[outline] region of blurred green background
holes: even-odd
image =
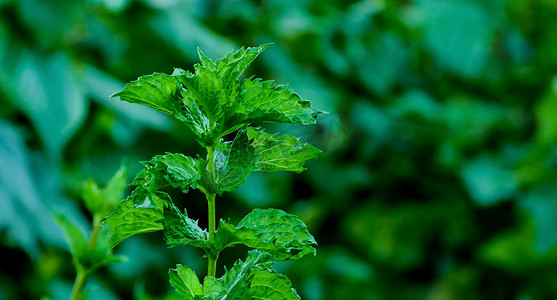
[[[271,126],[273,131],[294,134],[324,150],[322,157],[307,164],[305,173],[254,173],[240,190],[217,199],[217,217],[238,220],[254,207],[277,207],[301,216],[319,243],[317,256],[275,266],[290,277],[303,299],[557,299],[557,2],[553,0],[397,0],[341,1],[293,0],[99,0],[77,1],[47,0],[0,0],[0,262],[0,299],[36,299],[43,295],[67,300],[74,275],[66,243],[53,218],[53,212],[62,212],[86,227],[90,219],[80,198],[81,181],[92,178],[104,184],[126,156],[130,182],[143,161],[163,152],[202,153],[186,127],[154,110],[108,98],[132,79],[155,72],[171,73],[174,66],[190,70],[197,61],[197,46],[214,59],[240,47],[273,42],[247,72],[285,84],[329,114],[320,118],[317,126]],[[89,299],[162,299],[174,296],[167,279],[168,268],[178,263],[190,265],[200,274],[205,274],[205,262],[196,250],[186,247],[166,249],[160,232],[127,239],[114,251],[130,260],[101,270],[88,282]],[[205,227],[206,204],[202,195],[194,191],[187,195],[174,194],[175,200]],[[224,251],[219,262],[220,273],[246,250],[241,248]]]

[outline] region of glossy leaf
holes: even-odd
[[[256,157],[254,149],[250,144],[248,140],[248,136],[245,130],[239,130],[233,142],[220,143],[219,146],[215,152],[215,181],[219,188],[220,192],[225,191],[233,191],[242,185],[250,174],[256,170]]]
[[[199,167],[197,160],[179,153],[174,154],[168,153],[165,155],[155,155],[150,161],[144,162],[145,169],[140,172],[134,180],[133,184],[153,192],[163,187],[168,186],[179,188],[182,192],[187,193],[191,187],[195,188],[198,180],[200,176],[198,171]]]
[[[242,81],[241,93],[233,110],[229,112],[231,116],[227,121],[227,128],[241,124],[263,122],[292,123],[309,124],[314,124],[317,116],[323,112],[311,107],[310,101],[302,100],[300,96],[281,85],[275,85],[273,81],[261,81],[261,79],[254,79],[252,77]]]
[[[182,94],[184,98],[187,98],[197,104],[201,111],[202,111],[212,123],[222,118],[224,113],[222,106],[226,99],[226,94],[223,83],[215,71],[203,65],[195,64],[195,76],[179,76],[180,82],[184,85],[185,89]]]
[[[245,262],[238,260],[231,269],[226,272],[221,278],[217,279],[210,277],[206,277],[204,284],[204,299],[250,299],[250,286],[253,275],[252,272],[254,267],[259,266],[270,267],[269,262],[269,256],[259,251],[250,251]]]
[[[170,269],[169,272],[170,284],[175,288],[177,292],[181,295],[187,300],[202,299],[200,296],[203,294],[203,288],[197,276],[194,271],[190,268],[186,266],[181,265],[177,265],[175,269]]]
[[[188,125],[197,136],[200,144],[205,147],[213,145],[226,134],[232,133],[246,124],[256,122],[271,122],[313,124],[320,111],[311,107],[310,102],[302,99],[284,86],[275,85],[273,81],[262,81],[253,77],[243,80],[239,80],[240,76],[250,64],[269,44],[254,48],[243,48],[215,61],[210,60],[200,49],[198,52],[201,63],[194,66],[194,73],[180,69],[175,69],[172,75],[157,73],[148,76],[144,76],[126,85],[125,89],[113,96],[119,96],[122,100],[146,105],[171,115]]]
[[[203,286],[204,295],[203,299],[288,299],[300,299],[296,292],[291,286],[290,281],[283,275],[271,270],[271,261],[269,255],[256,250],[257,251],[250,251],[245,262],[238,260],[231,269],[226,272],[221,278],[206,277]]]
[[[236,82],[240,76],[251,63],[251,62],[257,58],[257,56],[271,44],[265,44],[256,48],[254,47],[250,47],[246,49],[242,48],[236,51],[229,54],[223,58],[216,61],[216,67],[220,76],[222,81],[228,86],[232,83]],[[233,101],[236,99],[230,99]]]
[[[301,299],[297,292],[292,288],[290,280],[286,276],[277,273],[273,270],[255,268],[251,270],[252,276],[250,287],[250,295],[252,299],[269,299],[267,300],[282,299],[288,300],[293,299]]]
[[[215,129],[216,123],[211,121],[200,105],[196,102],[195,97],[191,98],[193,91],[189,91],[182,87],[179,91],[179,96],[182,100],[182,104],[180,107],[180,112],[174,116],[188,126],[198,138],[198,141],[201,145],[206,146],[211,145],[218,134]]]
[[[170,206],[164,208],[163,230],[166,242],[168,247],[173,247],[183,245],[191,245],[195,247],[203,248],[207,251],[211,248],[208,239],[208,235],[207,231],[200,228],[196,221],[189,218],[186,211],[183,213],[173,204],[168,205]]]
[[[170,115],[175,115],[178,111],[179,104],[173,96],[177,90],[177,79],[175,77],[161,73],[153,73],[155,74],[140,77],[136,80],[127,84],[123,90],[111,96],[114,97],[120,97],[121,100],[133,103],[142,104],[158,110]]]
[[[301,172],[305,169],[303,166],[306,160],[315,159],[322,151],[307,143],[303,143],[293,136],[289,135],[272,135],[248,126],[247,132],[248,136],[252,143],[258,156],[256,166],[258,170],[265,171],[288,171]]]
[[[106,219],[103,223],[111,228],[111,247],[114,247],[127,238],[136,234],[156,231],[164,229],[161,221],[164,217],[163,212],[163,207],[167,205],[171,201],[168,195],[162,192],[151,193],[144,189],[137,188],[127,199],[122,201],[116,206],[114,210]]]
[[[255,209],[240,221],[238,226],[234,226],[222,220],[216,233],[216,239],[219,243],[219,247],[224,248],[240,244],[271,254],[275,260],[298,259],[310,253],[316,254],[314,248],[317,244],[314,238],[309,232],[305,224],[295,216],[278,209]]]

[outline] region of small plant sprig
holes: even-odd
[[[272,269],[273,262],[300,258],[308,254],[315,254],[316,241],[300,219],[279,209],[255,209],[235,225],[221,219],[217,228],[215,204],[217,195],[234,190],[241,186],[253,171],[303,171],[305,161],[317,157],[322,151],[289,135],[270,134],[249,124],[267,122],[313,124],[320,111],[311,107],[310,102],[302,99],[284,86],[252,77],[241,79],[241,75],[252,61],[269,45],[263,45],[257,48],[243,48],[215,61],[210,59],[198,48],[201,63],[194,66],[194,73],[176,68],[172,75],[158,73],[141,77],[125,86],[124,90],[114,95],[125,101],[146,105],[170,115],[187,125],[196,136],[197,142],[207,150],[207,156],[194,158],[178,153],[168,153],[156,156],[144,163],[145,167],[132,182],[136,187],[129,197],[120,202],[104,223],[112,229],[112,248],[134,234],[162,230],[168,247],[190,245],[202,249],[208,261],[207,275],[202,283],[190,267],[179,265],[169,271],[170,284],[186,299],[300,299],[287,278]],[[176,207],[167,193],[160,191],[164,187],[172,187],[186,193],[191,189],[198,189],[205,194],[208,205],[208,230],[203,229],[183,211]],[[240,243],[252,249],[244,261],[238,260],[221,278],[216,278],[217,261],[222,250]],[[236,131],[235,139],[225,142],[224,137]]]
[[[70,300],[84,299],[83,292],[88,277],[98,269],[111,263],[124,261],[124,258],[113,256],[111,244],[111,236],[109,228],[105,226],[101,223],[120,201],[127,185],[125,168],[121,167],[112,177],[104,188],[100,188],[94,180],[88,180],[83,182],[81,195],[83,199],[86,208],[92,216],[91,233],[84,232],[70,219],[65,215],[61,213],[55,214],[55,218],[62,230],[68,243],[72,257],[73,264],[76,270],[76,276],[70,298]]]

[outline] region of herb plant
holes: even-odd
[[[124,261],[123,258],[114,256],[112,253],[110,229],[101,223],[120,201],[126,187],[126,171],[122,166],[112,177],[104,188],[100,188],[94,180],[88,180],[82,183],[82,196],[86,208],[92,216],[91,233],[83,232],[78,225],[65,215],[61,213],[56,213],[55,218],[62,230],[68,242],[73,264],[76,270],[76,276],[70,298],[70,300],[74,300],[83,299],[83,291],[86,282],[89,276],[98,269],[111,263]]]
[[[202,249],[208,261],[207,275],[201,282],[192,269],[183,265],[178,265],[169,271],[170,284],[186,299],[300,299],[287,278],[273,270],[272,263],[292,259],[298,259],[308,254],[315,254],[316,241],[300,219],[279,209],[255,209],[235,225],[223,220],[216,222],[216,196],[239,188],[251,173],[257,171],[303,171],[305,161],[317,157],[321,151],[289,135],[271,134],[250,125],[266,122],[313,124],[321,112],[284,86],[252,77],[242,79],[241,75],[252,61],[269,45],[263,45],[257,48],[243,48],[215,61],[211,60],[198,48],[201,63],[194,65],[194,73],[176,68],[172,75],[154,73],[127,84],[122,91],[114,95],[125,101],[146,105],[170,115],[187,125],[195,134],[197,142],[207,150],[206,157],[189,157],[177,152],[158,155],[147,161],[132,183],[136,187],[129,197],[120,202],[104,222],[112,230],[111,241],[112,248],[134,234],[162,230],[168,247],[190,245]],[[173,187],[185,193],[196,188],[205,194],[208,205],[208,230],[202,229],[197,222],[188,217],[187,210],[181,211],[161,188]],[[221,250],[241,244],[253,249],[244,261],[238,260],[221,278],[216,278],[217,263]],[[227,141],[223,138],[235,132],[233,141]]]

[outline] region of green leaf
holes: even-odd
[[[111,178],[105,187],[104,186],[103,192],[104,200],[108,208],[111,209],[121,201],[123,197],[123,194],[127,186],[127,170],[123,164],[118,170]]]
[[[80,258],[79,256],[79,261],[80,265],[85,267],[87,270],[92,271],[107,265],[111,263],[122,262],[127,260],[123,257],[112,256],[112,248],[110,244],[110,240],[111,236],[110,228],[104,226],[99,228],[99,230],[95,239],[95,243],[92,245],[88,244],[86,250]]]
[[[208,276],[204,278],[203,287],[203,292],[204,296],[203,299],[221,299],[225,294],[226,296],[226,291],[225,287],[221,282],[220,280],[214,277],[210,277]]]
[[[106,219],[103,223],[111,228],[111,247],[113,248],[122,241],[131,236],[136,234],[156,231],[164,229],[161,221],[164,217],[163,212],[163,208],[171,202],[170,198],[167,193],[161,192],[151,193],[145,189],[137,188],[129,197],[119,203],[111,214]]]
[[[226,100],[226,93],[224,90],[224,86],[219,75],[208,67],[197,64],[195,66],[195,75],[191,77],[189,76],[179,76],[177,77],[184,86],[183,95],[184,99],[195,102],[206,117],[213,123],[222,118],[224,113],[222,105]]]
[[[233,142],[221,142],[215,152],[215,181],[218,186],[220,191],[233,191],[242,185],[250,174],[256,170],[256,157],[254,149],[249,142],[246,130],[239,130]]]
[[[112,255],[110,244],[110,231],[106,228],[100,228],[95,239],[95,244],[91,245],[83,231],[76,226],[69,218],[62,214],[56,214],[55,218],[59,225],[61,227],[68,242],[74,263],[79,266],[91,271],[114,262],[120,262],[124,259]]]
[[[175,69],[172,75],[157,73],[148,76],[144,76],[126,85],[125,89],[113,96],[119,96],[122,100],[146,105],[171,115],[187,125],[196,135],[200,144],[205,147],[212,146],[225,135],[234,132],[246,124],[256,122],[271,122],[313,124],[320,111],[311,107],[310,102],[302,99],[297,95],[283,86],[277,86],[271,81],[250,78],[246,80],[239,80],[240,76],[250,64],[269,44],[254,48],[242,48],[216,61],[212,61],[198,48],[198,52],[201,63],[194,65],[194,73],[180,69]]]
[[[275,270],[254,268],[252,271],[252,278],[250,286],[250,295],[251,299],[266,299],[270,300],[279,299],[283,299],[287,300],[294,299],[301,299],[297,292],[292,288],[290,280],[284,275],[276,273]]]
[[[14,84],[1,84],[13,94],[13,104],[24,113],[35,129],[36,133],[40,138],[45,149],[50,156],[57,159],[61,159],[63,150],[66,144],[81,127],[87,115],[88,102],[83,92],[79,74],[76,72],[70,56],[60,51],[56,51],[52,56],[33,51],[32,53],[16,48],[11,50],[20,52],[10,64],[15,64],[14,73],[9,75]],[[29,9],[36,10],[41,5],[27,1],[31,5],[26,5]],[[45,36],[48,32],[44,31],[36,37]],[[48,22],[52,25],[58,25],[62,23],[50,23],[50,17]],[[7,65],[2,65],[3,72]]]
[[[173,76],[160,73],[153,73],[155,74],[140,77],[136,80],[127,84],[123,90],[111,96],[114,97],[120,97],[121,100],[133,103],[142,104],[158,110],[167,114],[174,116],[178,111],[179,104],[174,97],[177,90],[177,78]]]
[[[124,191],[127,186],[126,176],[126,169],[122,166],[112,177],[105,188],[101,189],[98,186],[93,180],[84,181],[82,185],[82,193],[81,193],[87,208],[91,213],[100,213],[103,217],[113,209],[122,199]]]
[[[238,260],[231,269],[226,272],[221,278],[205,277],[203,285],[201,285],[197,276],[188,266],[177,265],[177,268],[169,270],[170,282],[177,292],[186,299],[235,299],[239,300],[248,299],[300,299],[296,292],[291,286],[290,282],[284,275],[278,274],[271,269],[272,261],[269,255],[256,250],[249,252],[245,262]]]
[[[247,131],[249,139],[254,141],[252,143],[258,156],[256,165],[258,170],[265,171],[288,171],[301,172],[305,169],[303,166],[306,160],[313,159],[317,157],[322,151],[309,144],[300,142],[298,139],[290,135],[283,135],[281,136],[269,134],[254,128],[248,126]]]
[[[194,98],[189,97],[193,92],[181,87],[178,96],[182,99],[182,103],[180,107],[180,113],[175,115],[176,118],[187,125],[198,138],[198,141],[201,145],[206,146],[211,145],[213,141],[217,138],[218,132],[215,132],[215,126],[219,123],[212,122]]]
[[[173,74],[182,84],[184,88],[180,89],[180,95],[182,102],[180,114],[174,115],[190,127],[198,137],[201,144],[205,146],[210,146],[231,128],[224,128],[225,120],[225,115],[233,115],[229,108],[237,101],[240,91],[240,85],[238,78],[247,67],[268,45],[263,45],[257,48],[240,49],[214,62],[210,59],[198,48],[198,52],[201,63],[194,66],[195,74],[177,68]]]
[[[82,230],[77,226],[66,216],[59,213],[54,216],[56,221],[62,230],[70,248],[70,252],[72,256],[77,258],[82,256],[86,247],[87,242],[84,234]]]
[[[221,220],[215,237],[221,249],[239,244],[243,244],[251,248],[254,248],[272,255],[274,260],[298,259],[306,255],[311,253],[315,254],[315,247],[317,244],[313,236],[309,232],[305,224],[295,216],[278,209],[255,209],[239,222],[238,226],[234,226],[222,220]]]
[[[101,189],[99,188],[97,184],[94,180],[90,179],[83,182],[82,185],[82,190],[81,195],[84,201],[86,207],[89,212],[94,213],[101,211],[104,205],[104,201]]]
[[[269,256],[259,251],[250,251],[245,262],[238,260],[231,269],[226,272],[221,278],[217,279],[210,277],[206,277],[204,284],[204,291],[205,299],[225,299],[224,296],[228,299],[236,299],[241,300],[246,299],[250,299],[250,291],[249,287],[253,276],[252,271],[254,267],[261,266],[270,267],[269,260]]]
[[[200,178],[199,171],[199,162],[195,159],[179,153],[174,154],[168,153],[165,155],[156,155],[149,161],[143,163],[145,167],[137,176],[132,183],[133,184],[153,192],[163,187],[169,186],[180,189],[183,193],[187,193],[190,188],[196,188],[198,179]]]
[[[261,79],[254,79],[252,77],[243,81],[241,87],[241,93],[236,104],[228,114],[232,116],[227,120],[226,128],[230,128],[240,124],[263,122],[292,123],[309,124],[314,124],[317,116],[323,112],[311,107],[310,101],[300,99],[299,95],[291,91],[284,86],[280,85],[275,85],[273,81],[261,81]]]
[[[185,209],[183,214],[172,202],[169,206],[164,208],[163,230],[166,242],[169,248],[182,245],[191,245],[195,247],[203,248],[207,251],[211,250],[211,245],[208,240],[208,232],[200,228],[197,222],[187,217],[187,213]]]
[[[203,299],[198,295],[203,295],[203,288],[197,276],[194,271],[190,268],[186,266],[181,265],[177,265],[175,269],[170,269],[169,272],[170,283],[176,290],[180,295],[184,296],[184,299],[188,300],[199,299]]]
[[[236,81],[245,70],[257,57],[261,52],[272,44],[265,44],[256,48],[252,47],[246,49],[242,48],[225,56],[224,58],[217,60],[216,65],[218,71],[222,81],[225,83],[237,82]]]

